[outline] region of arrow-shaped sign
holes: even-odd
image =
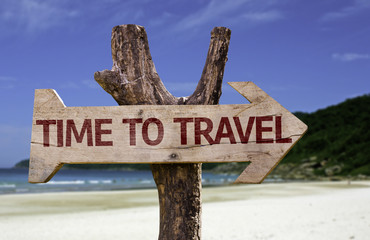
[[[252,104],[224,105],[143,105],[96,107],[66,107],[55,91],[51,89],[40,89],[35,92],[29,175],[29,182],[34,183],[47,182],[66,163],[70,164],[93,163],[150,163],[154,164],[173,163],[228,162],[251,162],[241,175],[237,178],[236,183],[260,183],[273,169],[307,130],[307,126],[258,87],[253,82],[230,82],[232,87],[249,100]]]

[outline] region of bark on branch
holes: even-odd
[[[113,64],[112,70],[105,70],[94,74],[95,79],[105,91],[112,95],[119,105],[138,105],[142,104],[153,105],[174,105],[178,104],[199,105],[218,104],[221,93],[222,80],[226,61],[231,32],[228,28],[216,27],[212,30],[210,44],[206,61],[201,78],[193,94],[187,98],[177,98],[168,92],[157,74],[149,49],[148,39],[144,27],[130,24],[113,27],[111,40]],[[152,164],[151,168],[158,190],[160,209],[160,228],[159,239],[163,240],[190,239],[200,239],[201,219],[201,164]]]
[[[190,105],[213,105],[218,104],[222,92],[221,90],[224,71],[224,68],[227,61],[227,56],[231,33],[230,29],[223,27],[215,27],[211,33],[211,39],[206,61],[202,74],[201,78],[194,92],[188,99],[185,104]]]
[[[113,28],[111,42],[113,65],[112,70],[105,70],[94,74],[95,79],[105,91],[112,95],[119,105],[173,105],[177,104],[177,99],[169,93],[158,76],[149,50],[149,46],[146,32],[144,27],[130,24],[117,26]]]

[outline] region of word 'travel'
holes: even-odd
[[[188,118],[173,118],[173,124],[178,123],[178,135],[177,139],[180,145],[188,145],[188,135],[192,141],[189,144],[201,145],[203,136],[203,144],[220,144],[223,138],[227,139],[230,144],[248,144],[255,123],[255,141],[257,144],[276,143],[292,143],[292,138],[282,138],[282,127],[281,116],[253,116],[246,118],[245,127],[239,117],[233,117],[231,122],[229,117],[221,117],[219,122],[216,126],[217,131],[213,139],[211,133],[215,125],[212,119],[204,117]],[[113,146],[113,140],[102,140],[102,135],[112,135],[112,130],[108,126],[102,129],[103,124],[112,125],[114,119],[84,119],[81,127],[77,128],[74,119],[67,119],[66,121],[62,120],[36,120],[36,125],[41,125],[43,130],[43,147],[50,147],[50,132],[52,127],[56,128],[56,137],[57,147],[71,147],[73,142],[76,144],[86,142],[86,146]],[[120,130],[122,137],[129,137],[129,146],[136,146],[138,131],[140,131],[144,143],[150,146],[156,146],[160,144],[165,136],[165,130],[164,125],[160,119],[156,118],[149,118],[144,121],[142,118],[123,118],[121,123],[128,123],[130,129]],[[156,127],[152,130],[155,136],[153,140],[149,138],[149,132],[151,124]],[[274,132],[274,138],[265,138],[263,134]],[[193,133],[188,133],[188,123],[192,125]],[[273,122],[272,127],[263,126]],[[202,130],[202,124],[206,126]],[[235,134],[233,128],[237,130]]]

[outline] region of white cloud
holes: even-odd
[[[91,27],[91,24],[105,25],[112,26],[125,23],[133,23],[144,20],[148,17],[145,7],[150,4],[156,4],[150,0],[127,0],[123,1],[119,0],[64,0],[1,0],[0,9],[0,28],[4,31],[27,34],[38,33],[58,27],[68,27],[68,29],[80,29],[80,27]]]
[[[186,16],[180,21],[175,25],[175,30],[180,31],[185,31],[199,27],[212,22],[217,22],[220,20],[225,20],[222,22],[231,23],[244,23],[246,22],[254,24],[258,23],[274,21],[283,18],[283,14],[279,11],[271,8],[276,3],[273,1],[267,1],[243,0],[212,0],[204,7],[200,9],[196,12]]]
[[[334,60],[344,61],[342,62],[348,62],[357,60],[366,59],[370,59],[370,55],[368,54],[349,53],[339,54],[337,53],[332,54],[332,56]]]
[[[247,20],[255,22],[268,22],[278,20],[283,18],[283,14],[279,11],[275,10],[270,10],[272,11],[260,12],[254,12],[248,13],[241,15],[241,17]]]
[[[341,19],[355,15],[360,13],[364,11],[365,10],[370,9],[370,1],[368,0],[355,0],[352,5],[348,6],[337,11],[331,12],[329,12],[323,15],[321,18],[322,21],[334,21],[340,19]]]
[[[59,27],[78,28],[78,26],[85,26],[90,25],[93,20],[101,24],[117,25],[130,22],[155,27],[161,27],[165,24],[169,26],[175,32],[182,31],[197,30],[207,24],[217,25],[222,22],[224,24],[243,24],[247,23],[252,24],[269,22],[281,19],[283,15],[279,10],[274,8],[282,2],[275,0],[268,0],[264,1],[256,0],[216,0],[204,1],[200,3],[198,9],[189,13],[185,10],[180,12],[173,12],[169,10],[174,3],[165,2],[163,6],[155,8],[159,10],[155,12],[151,6],[157,3],[149,0],[128,0],[124,1],[114,0],[108,0],[104,1],[96,0],[82,0],[78,1],[70,0],[2,0],[0,7],[0,27],[11,32],[22,33],[37,33]]]
[[[155,18],[151,20],[150,20],[149,24],[152,26],[159,26],[169,22],[174,16],[174,14],[168,12],[164,12],[162,15],[157,18]]]
[[[52,0],[48,1],[36,0],[25,0],[15,1],[6,0],[2,3],[3,7],[0,11],[0,18],[5,22],[13,24],[17,27],[22,29],[28,32],[36,32],[40,30],[44,30],[62,24],[67,20],[75,17],[79,14],[76,10],[70,9],[63,5],[66,3],[63,1]]]
[[[247,1],[245,0],[237,0],[233,1],[227,0],[211,0],[205,8],[201,9],[197,12],[189,15],[180,21],[176,26],[182,30],[185,30],[199,26],[209,22],[220,17],[237,9]]]

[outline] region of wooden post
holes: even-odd
[[[95,79],[105,91],[112,95],[119,105],[207,105],[218,104],[221,93],[222,80],[226,61],[231,31],[224,27],[216,27],[212,30],[210,44],[206,61],[201,78],[193,94],[187,98],[177,98],[168,92],[157,74],[149,49],[148,39],[144,27],[130,24],[113,27],[111,41],[113,64],[112,70],[105,70],[94,74]],[[193,164],[151,164],[152,173],[158,189],[160,212],[160,230],[158,239],[163,240],[190,239],[201,239],[201,163]]]

